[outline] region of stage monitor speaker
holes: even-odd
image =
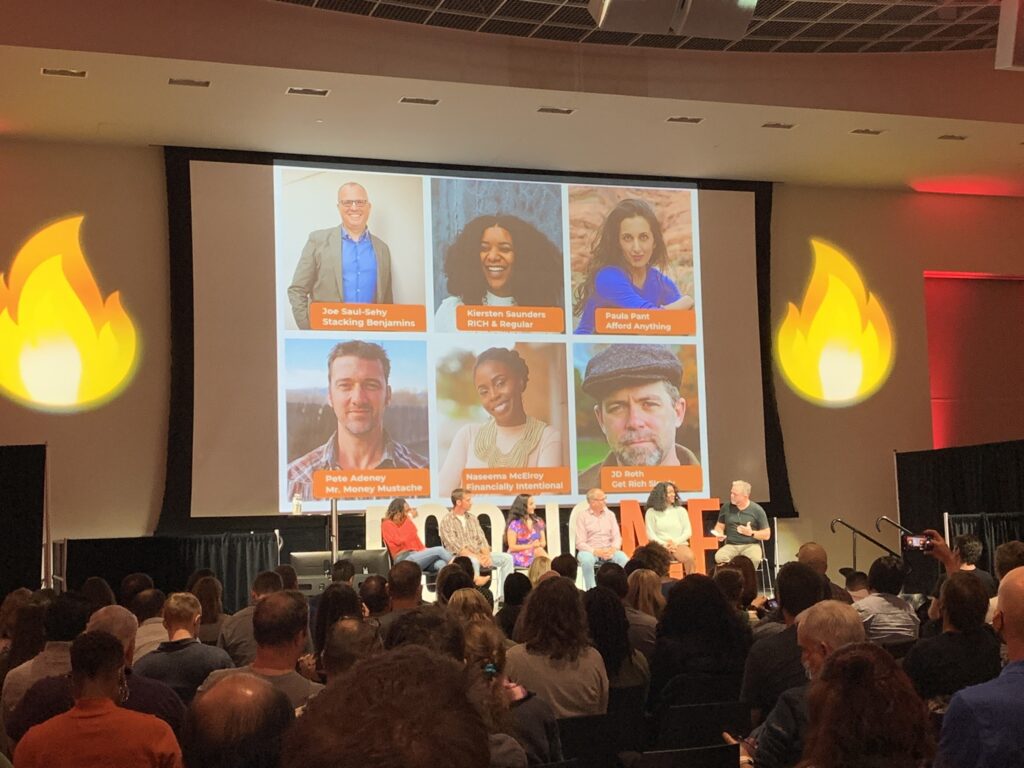
[[[739,40],[746,34],[756,6],[756,0],[588,0],[588,10],[601,30],[653,34],[673,34],[714,39]]]
[[[1024,70],[1024,0],[1002,0],[999,20],[995,66],[998,69]]]

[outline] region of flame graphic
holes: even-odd
[[[0,391],[26,405],[42,409],[68,411],[94,407],[116,395],[128,380],[135,364],[137,346],[136,329],[121,305],[118,291],[104,301],[79,245],[79,232],[84,216],[73,216],[54,222],[33,235],[17,253],[8,276],[0,275]]]
[[[894,360],[894,337],[885,312],[876,298],[868,292],[856,268],[842,251],[823,241],[811,239],[816,264],[800,309],[790,303],[777,335],[776,352],[779,366],[787,382],[798,394],[815,403],[837,407],[853,405],[870,397],[887,379]]]

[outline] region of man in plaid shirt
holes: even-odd
[[[480,576],[480,566],[495,570],[492,586],[496,600],[501,601],[503,596],[504,579],[515,571],[512,556],[503,552],[492,552],[485,535],[475,515],[469,513],[473,499],[471,492],[458,487],[452,493],[451,497],[453,508],[439,523],[439,534],[443,546],[455,555],[468,557],[472,562],[476,576]]]

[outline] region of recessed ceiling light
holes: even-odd
[[[958,141],[963,141],[967,140],[968,136],[959,134],[945,134],[938,137],[939,140]]]
[[[667,118],[666,122],[672,123],[689,124],[693,125],[701,123],[704,118],[700,117],[676,116],[671,116]]]
[[[576,111],[575,108],[567,108],[557,107],[543,106],[537,109],[537,113],[559,115],[571,115]]]
[[[45,76],[55,76],[77,78],[83,78],[87,77],[87,71],[85,70],[58,68],[41,68],[41,74]]]
[[[772,129],[789,130],[795,128],[796,124],[787,123],[779,122],[767,122],[761,125],[762,128]]]
[[[323,124],[325,120],[321,119],[316,119],[314,122],[317,124]]]
[[[401,97],[400,103],[405,104],[409,104],[433,106],[439,104],[440,99],[417,97]]]
[[[850,133],[856,135],[877,136],[882,134],[886,131],[883,129],[859,128],[850,131]]]
[[[211,84],[211,80],[204,80],[184,78],[168,78],[168,85],[175,86],[179,86],[205,88],[209,88]]]
[[[324,89],[301,87],[289,87],[287,90],[287,94],[292,95],[301,95],[325,97],[330,93],[330,89]]]

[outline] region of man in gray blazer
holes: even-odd
[[[378,304],[393,304],[391,277],[391,257],[388,245],[370,233],[367,226],[372,206],[365,187],[350,181],[338,189],[338,207],[342,226],[313,231],[304,247],[288,291],[288,296],[297,325],[301,329],[310,329],[310,303],[315,301]]]

